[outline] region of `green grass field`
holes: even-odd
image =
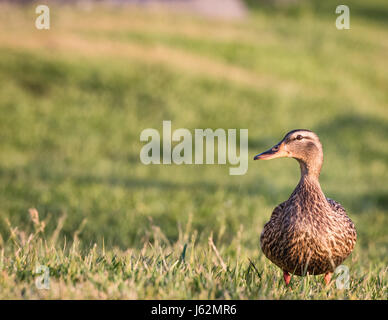
[[[223,21],[163,12],[98,7],[90,11],[68,7],[51,7],[51,30],[42,32],[34,28],[34,7],[0,6],[0,298],[125,299],[388,299],[388,223],[388,58],[388,5],[383,1],[351,4],[351,30],[340,31],[335,28],[335,4],[331,1],[320,9],[309,5],[302,10],[271,8],[252,8],[250,17],[243,21]],[[259,236],[274,207],[289,196],[299,179],[299,167],[296,161],[287,159],[254,163],[253,156],[278,142],[287,131],[305,127],[317,132],[324,146],[325,160],[320,183],[326,195],[342,203],[358,230],[358,240],[355,250],[344,263],[350,269],[350,289],[339,290],[334,284],[325,288],[321,277],[292,278],[292,290],[284,286],[281,271],[265,258],[259,247]],[[162,129],[162,120],[171,120],[173,128],[238,128],[249,128],[249,170],[245,176],[229,176],[229,165],[144,165],[139,161],[141,131],[146,128]],[[36,265],[46,265],[50,271],[50,289],[37,289]],[[29,208],[37,208],[39,221],[34,211],[31,219]]]

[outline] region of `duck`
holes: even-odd
[[[253,160],[269,160],[284,157],[296,159],[299,163],[301,173],[299,182],[288,199],[277,206],[273,211],[269,221],[265,224],[260,237],[260,243],[261,249],[266,257],[283,271],[283,277],[287,287],[290,283],[292,275],[300,276],[324,274],[324,282],[328,285],[335,270],[350,254],[353,250],[357,239],[357,234],[354,223],[348,216],[343,206],[336,201],[325,196],[320,185],[319,178],[323,162],[323,149],[318,135],[312,131],[305,129],[296,129],[287,133],[281,141],[271,148],[255,156]]]

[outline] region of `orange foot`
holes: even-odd
[[[329,272],[325,274],[324,279],[326,285],[328,285],[330,283],[331,279],[333,273],[331,272]]]
[[[290,282],[291,278],[290,274],[288,272],[284,271],[283,278],[284,276],[284,280],[286,284],[286,286],[288,286]]]

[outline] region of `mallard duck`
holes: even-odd
[[[266,160],[284,157],[291,157],[299,161],[301,172],[301,179],[288,200],[280,204],[274,209],[270,219],[265,225],[260,238],[261,248],[266,257],[283,270],[285,282],[287,286],[291,279],[291,274],[300,276],[325,274],[324,281],[328,284],[335,269],[347,258],[354,248],[357,236],[355,227],[342,205],[335,201],[325,197],[319,182],[319,177],[323,161],[323,152],[322,145],[317,135],[309,130],[298,129],[289,132],[280,142],[270,149],[255,156],[253,160]]]

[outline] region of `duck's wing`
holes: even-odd
[[[330,205],[333,211],[334,211],[342,215],[348,216],[347,215],[346,210],[344,208],[341,204],[334,200],[329,198],[326,198]]]
[[[274,209],[271,216],[270,221],[264,226],[273,227],[273,225],[277,223],[278,218],[282,216],[285,209],[286,203],[286,201],[280,204],[276,207]]]
[[[334,212],[343,217],[345,222],[347,222],[347,226],[349,229],[353,229],[355,232],[355,227],[353,222],[352,221],[348,216],[345,209],[344,208],[341,204],[334,200],[329,198],[327,198],[327,200],[331,207]]]
[[[343,245],[342,249],[344,256],[349,255],[351,251],[352,251],[357,239],[357,235],[355,226],[351,219],[347,215],[346,211],[341,204],[334,200],[327,197],[327,200],[331,207],[333,211],[337,214],[337,218],[336,218],[338,225],[341,229],[340,237],[344,237],[342,244]]]
[[[268,258],[276,264],[279,265],[280,261],[276,261],[276,257],[278,254],[279,244],[282,232],[281,227],[280,219],[283,214],[285,207],[285,202],[284,202],[275,207],[272,213],[270,220],[265,224],[262,232],[260,238],[261,249]]]

